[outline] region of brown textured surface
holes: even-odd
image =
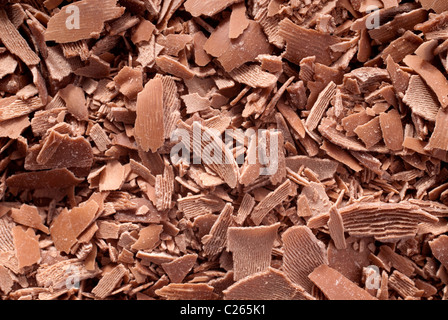
[[[448,162],[448,79],[448,13],[445,1],[379,0],[308,1],[290,0],[142,0],[0,1],[0,300],[212,300],[216,299],[285,300],[367,299],[392,300],[447,300]],[[80,29],[69,29],[77,17],[69,8],[79,9]],[[372,3],[380,8],[374,12],[366,11]]]

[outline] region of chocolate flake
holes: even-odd
[[[272,249],[279,225],[278,223],[270,226],[248,227],[229,227],[227,234],[227,249],[233,253],[234,269],[234,280],[237,281],[256,273],[268,270],[271,262]]]
[[[332,1],[148,0],[16,1],[1,1],[0,17],[0,300],[58,300],[317,299],[444,300],[448,295],[445,249],[448,230],[448,186],[446,121],[448,53],[448,16],[445,1],[352,0]]]
[[[69,5],[61,8],[60,12],[52,16],[48,24],[45,36],[45,41],[55,41],[59,43],[64,43],[75,42],[79,40],[94,38],[98,38],[104,27],[105,22],[119,17],[124,13],[125,8],[116,6],[117,0],[97,1],[99,0],[88,1],[84,0],[77,3],[72,7]],[[103,9],[98,11],[99,6]]]
[[[309,276],[311,280],[325,295],[329,300],[375,300],[377,299],[369,294],[369,293],[352,282],[337,271],[326,265],[322,265],[314,269],[314,270]]]
[[[229,287],[223,291],[224,295],[224,299],[229,300],[314,300],[312,296],[306,292],[303,288],[291,282],[284,273],[273,268],[270,268],[266,271],[257,273],[242,279]]]
[[[315,268],[323,264],[328,264],[328,261],[323,243],[317,239],[309,228],[304,226],[294,226],[285,231],[282,236],[284,255],[284,269],[287,276],[295,283],[303,287],[307,292],[311,292],[312,284],[308,277]]]
[[[145,152],[149,151],[156,152],[159,147],[163,144],[164,140],[163,113],[163,106],[162,83],[161,79],[153,79],[146,84],[144,90],[139,93],[137,100],[137,113],[135,133],[137,142]]]

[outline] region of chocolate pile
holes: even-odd
[[[428,0],[84,0],[0,1],[0,298],[9,300],[86,299],[140,300],[181,299],[273,299],[440,300],[448,296],[448,79],[448,1]]]

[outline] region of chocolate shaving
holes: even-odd
[[[136,140],[139,145],[146,152],[150,150],[154,153],[163,144],[164,138],[163,115],[163,108],[162,81],[159,79],[153,79],[146,84],[144,90],[139,93],[137,100],[137,113],[135,133],[136,135]]]
[[[448,82],[438,69],[418,56],[412,55],[408,55],[403,61],[411,68],[420,75],[423,79],[434,92],[442,106],[444,109],[448,104],[448,98],[446,93],[448,89]]]
[[[271,48],[260,26],[257,22],[251,20],[248,26],[238,38],[234,39],[229,38],[230,24],[230,19],[226,19],[214,30],[206,42],[203,47],[206,52],[217,59],[224,69],[225,71],[229,72],[247,62],[254,61],[257,56],[261,54],[271,54]],[[249,47],[253,50],[244,50]]]
[[[48,22],[48,26],[45,35],[45,41],[55,41],[59,43],[67,43],[85,39],[97,38],[104,27],[105,22],[119,17],[124,13],[125,8],[116,6],[117,0],[111,0],[101,1],[95,0],[93,1],[80,1],[71,7],[71,5],[62,7],[60,12],[52,16]],[[98,12],[98,6],[102,6],[102,10]]]
[[[448,139],[446,133],[448,50],[448,17],[445,1],[351,0],[282,1],[196,0],[160,0],[0,1],[0,300],[183,300],[196,299],[325,300],[329,299],[442,300],[448,297],[445,250],[448,227]]]
[[[271,262],[272,249],[279,225],[280,224],[274,224],[270,226],[248,227],[229,227],[227,234],[227,249],[232,252],[234,265],[234,280],[238,281],[246,277],[259,272],[267,271]]]
[[[328,262],[323,243],[316,238],[310,229],[304,226],[295,226],[287,230],[282,236],[284,255],[284,265],[283,267],[287,276],[296,284],[304,288],[307,292],[311,292],[312,284],[308,277],[315,268],[323,264],[328,264]]]
[[[242,279],[224,290],[224,298],[227,300],[314,300],[312,296],[307,293],[304,289],[299,286],[292,283],[284,273],[278,270],[270,268],[266,271],[257,273]]]
[[[39,57],[30,47],[25,39],[21,35],[16,28],[9,19],[7,13],[2,7],[0,10],[0,39],[5,47],[13,54],[19,57],[26,65],[30,66],[37,65],[41,61]]]
[[[311,280],[325,295],[329,300],[377,300],[366,291],[359,287],[341,274],[335,270],[326,265],[322,265],[314,269],[314,270],[309,276]]]
[[[331,57],[328,48],[330,46],[339,43],[340,41],[337,37],[328,35],[311,29],[307,29],[297,25],[288,19],[285,19],[280,22],[279,35],[283,38],[286,43],[286,50],[284,58],[298,65],[302,59],[311,56],[316,56],[316,62],[321,63],[329,66],[335,59]],[[303,42],[311,44],[308,46],[303,46]]]
[[[211,16],[221,11],[232,4],[240,2],[242,0],[219,0],[209,1],[187,0],[185,4],[185,9],[189,12],[194,16],[197,17],[201,15]]]

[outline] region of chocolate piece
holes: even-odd
[[[16,1],[0,1],[0,299],[79,300],[254,299],[319,299],[441,300],[447,297],[446,247],[448,207],[448,141],[445,128],[448,87],[444,76],[448,68],[448,16],[444,1],[352,0],[331,1],[149,0]]]
[[[104,22],[120,17],[124,13],[125,8],[116,6],[116,0],[108,0],[101,2],[95,1],[81,1],[72,7],[70,5],[63,7],[59,13],[52,16],[48,23],[48,27],[45,36],[45,41],[56,41],[59,43],[64,43],[73,42],[84,39],[97,38],[104,27]],[[100,5],[104,9],[99,12],[97,10]]]
[[[331,268],[326,265],[322,265],[314,269],[314,270],[309,276],[312,282],[318,286],[320,290],[322,290],[326,297],[331,300],[377,300],[367,292],[346,278],[341,274],[335,270]]]

